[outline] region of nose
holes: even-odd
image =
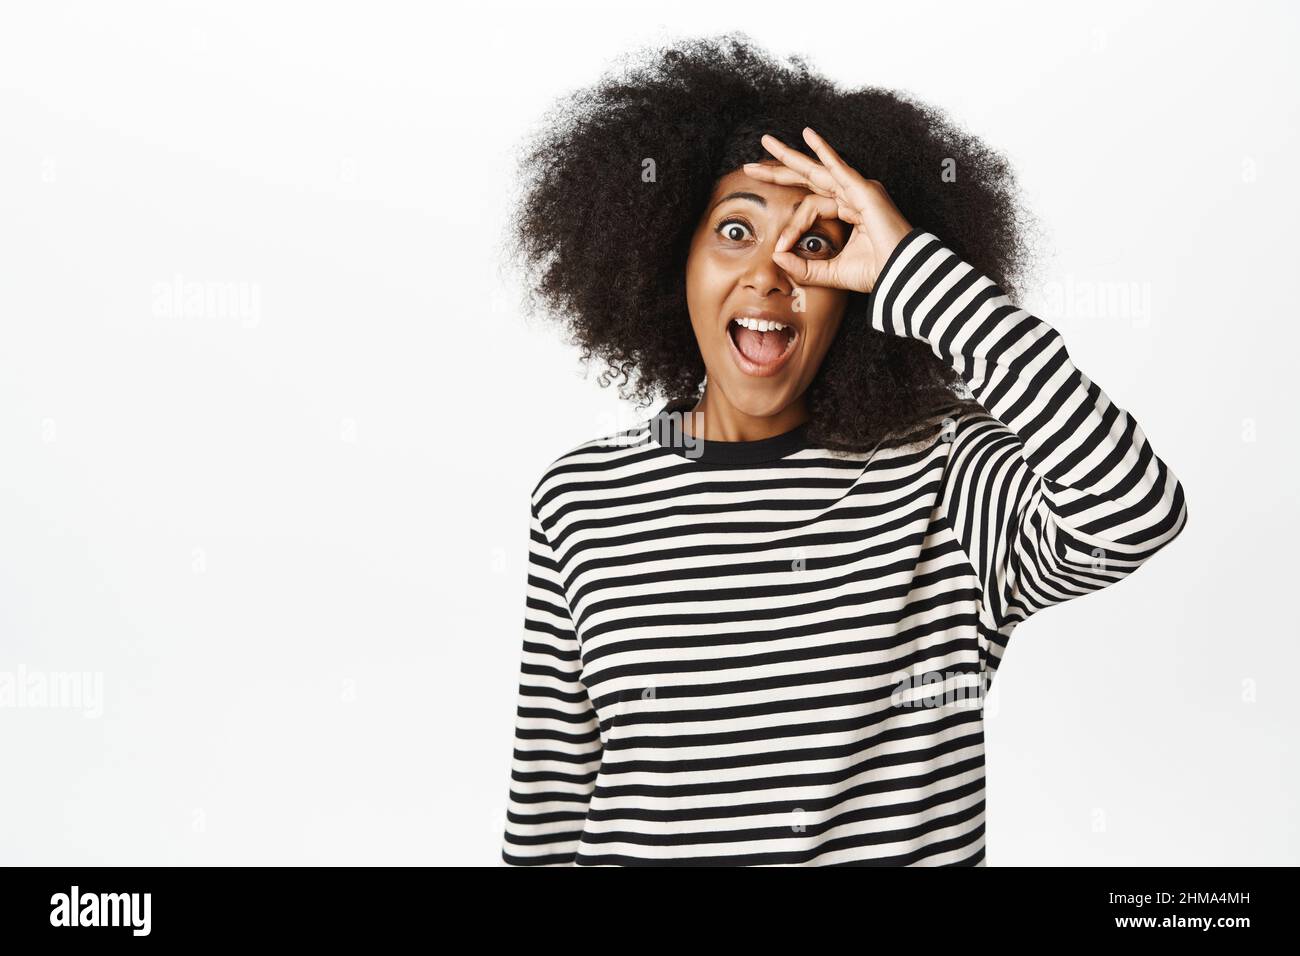
[[[773,293],[792,294],[794,285],[787,274],[772,260],[771,256],[775,242],[756,245],[751,262],[748,265],[742,279],[743,286],[753,291],[761,298]]]

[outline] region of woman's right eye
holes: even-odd
[[[723,221],[718,227],[716,232],[729,240],[740,242],[745,240],[745,233],[749,231],[749,226],[742,221],[734,219]]]

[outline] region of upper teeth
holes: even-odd
[[[743,327],[762,332],[771,331],[779,331],[788,327],[784,324],[779,322],[743,317],[735,317],[733,320]]]

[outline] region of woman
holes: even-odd
[[[1012,303],[1005,292],[1024,256],[1007,163],[935,112],[884,90],[841,91],[796,61],[777,64],[738,37],[686,43],[569,101],[527,156],[517,236],[538,297],[566,318],[586,357],[602,356],[640,397],[666,393],[670,400],[634,428],[583,443],[551,462],[534,486],[522,665],[503,861],[516,865],[984,865],[983,698],[1016,626],[1038,610],[1119,582],[1178,535],[1187,521],[1183,488],[1134,420],[1074,365],[1058,332]]]

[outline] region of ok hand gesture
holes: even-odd
[[[763,135],[762,144],[782,165],[745,164],[744,172],[754,179],[784,185],[798,185],[810,190],[777,240],[772,258],[796,283],[831,287],[866,293],[871,291],[893,249],[913,229],[890,199],[879,181],[866,179],[844,161],[828,143],[808,126],[802,131],[806,142],[821,160],[819,164],[770,135]],[[838,219],[855,227],[841,253],[830,259],[807,259],[788,251],[817,219]]]

